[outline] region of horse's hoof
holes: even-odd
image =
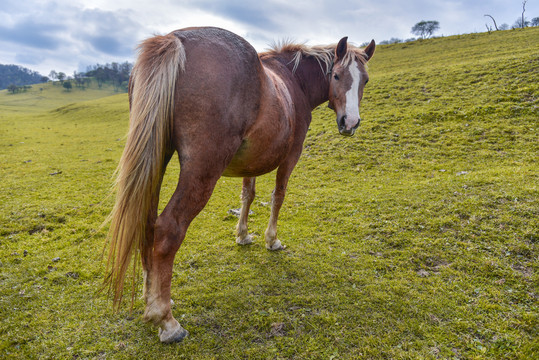
[[[252,235],[247,235],[247,236],[243,238],[239,237],[236,238],[236,243],[240,245],[247,245],[252,243],[253,242],[253,238]]]
[[[287,247],[283,245],[282,245],[280,241],[280,240],[277,239],[272,245],[270,245],[267,243],[266,242],[266,247],[267,249],[272,251],[283,250]]]
[[[163,343],[175,343],[180,342],[186,337],[189,335],[188,331],[186,330],[176,321],[177,326],[170,329],[164,330],[160,328],[158,332],[160,340]]]

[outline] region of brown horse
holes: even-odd
[[[129,84],[130,124],[126,145],[118,168],[116,203],[110,216],[108,282],[114,293],[115,305],[121,301],[126,272],[133,257],[140,254],[144,277],[145,320],[159,326],[159,336],[162,343],[181,341],[188,334],[172,316],[170,294],[173,260],[185,236],[188,226],[207,203],[219,178],[223,176],[243,177],[242,203],[236,242],[242,245],[253,242],[247,228],[247,215],[255,194],[255,177],[277,169],[276,185],[272,195],[271,217],[265,235],[266,249],[277,250],[285,248],[277,238],[277,219],[285,194],[289,177],[299,158],[314,108],[329,100],[329,106],[336,111],[338,131],[344,135],[353,135],[360,122],[359,106],[368,77],[365,67],[375,50],[374,40],[363,50],[348,45],[346,36],[335,46],[309,46],[288,44],[260,54],[242,38],[226,30],[215,28],[188,28],[148,39],[141,44],[139,56],[133,70]],[[175,150],[178,154],[181,169],[177,189],[159,217],[157,211],[160,187],[165,169]]]

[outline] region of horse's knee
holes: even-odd
[[[248,188],[250,189],[244,189],[242,192],[242,197],[241,197],[243,201],[249,201],[249,202],[253,200],[255,196],[255,191],[256,190]]]
[[[255,186],[255,182],[254,178],[248,180],[244,180],[244,181],[242,189],[242,200],[252,201],[256,194]]]

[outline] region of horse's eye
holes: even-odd
[[[334,74],[334,78],[335,80],[339,80],[339,76],[336,74]]]

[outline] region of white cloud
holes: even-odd
[[[342,36],[349,36],[350,41],[360,44],[373,38],[378,42],[395,37],[403,39],[411,37],[410,28],[421,20],[436,20],[440,22],[440,34],[447,35],[483,31],[490,20],[483,16],[487,13],[495,17],[498,23],[512,24],[522,11],[520,2],[511,3],[505,0],[468,1],[456,0],[410,0],[406,2],[394,0],[332,0],[280,0],[258,1],[223,0],[163,0],[159,1],[139,0],[54,0],[50,1],[34,0],[3,0],[0,10],[0,64],[16,63],[47,74],[52,69],[69,73],[75,70],[84,70],[87,65],[116,61],[133,61],[134,49],[140,41],[154,34],[163,34],[187,26],[214,26],[226,28],[246,38],[257,50],[262,51],[275,40],[290,39],[311,44],[324,44],[337,42]],[[526,15],[531,18],[539,15],[539,2],[528,2]]]

